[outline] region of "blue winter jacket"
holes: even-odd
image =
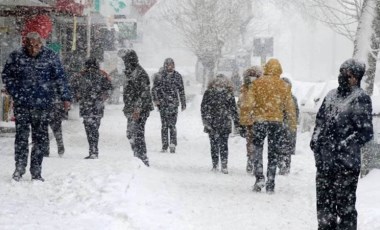
[[[316,164],[318,171],[329,171],[333,172],[350,170],[359,171],[361,164],[361,148],[369,141],[373,138],[372,107],[371,98],[365,93],[363,89],[356,87],[346,96],[339,95],[336,89],[329,92],[325,98],[317,114],[316,120],[316,124],[310,145],[314,153]]]
[[[14,106],[19,107],[39,109],[49,109],[53,107],[55,88],[62,101],[71,101],[71,94],[68,86],[68,82],[59,58],[56,53],[46,47],[42,47],[41,51],[35,58],[28,55],[25,48],[21,48],[11,53],[4,67],[2,74],[2,80],[8,93],[11,95],[14,101]]]

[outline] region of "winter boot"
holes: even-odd
[[[175,153],[175,145],[174,144],[170,144],[170,148],[169,146],[170,150],[170,153]]]
[[[32,179],[31,177],[32,181],[39,181],[44,182],[45,181],[44,178],[43,179],[41,175],[34,175],[33,177],[32,175]]]
[[[84,158],[85,159],[98,159],[98,155],[96,154],[90,154],[90,155]]]
[[[221,172],[224,174],[228,174],[228,172],[227,165],[222,165]]]
[[[256,179],[256,181],[253,187],[253,191],[256,192],[261,192],[262,189],[265,185],[265,179],[263,178],[258,178],[260,179]]]
[[[23,173],[19,170],[16,169],[12,176],[12,178],[13,180],[19,182],[22,177]]]
[[[62,157],[65,151],[64,146],[62,145],[58,145],[58,153],[59,157]]]

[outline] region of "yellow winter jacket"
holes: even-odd
[[[252,102],[247,109],[251,111],[254,121],[272,121],[283,122],[284,118],[284,113],[286,113],[289,119],[289,126],[294,132],[296,129],[296,110],[292,98],[290,89],[280,77],[282,73],[282,69],[281,65],[277,59],[270,59],[264,67],[264,75],[253,82],[252,87],[249,91]]]

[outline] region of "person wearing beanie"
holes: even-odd
[[[89,146],[89,155],[84,159],[97,159],[99,155],[98,145],[99,139],[99,129],[103,115],[104,117],[104,104],[109,95],[109,91],[112,90],[112,83],[106,72],[99,69],[99,61],[94,57],[90,57],[85,61],[84,70],[72,78],[71,84],[75,97],[79,104],[79,111],[81,118],[82,116]]]
[[[310,144],[311,149],[314,153],[316,169],[316,185],[318,229],[334,229],[357,230],[356,192],[361,166],[361,148],[369,141],[373,138],[372,107],[371,99],[359,85],[365,72],[365,64],[355,59],[347,59],[340,67],[338,79],[339,86],[328,93],[324,99],[316,117],[315,127]]]
[[[177,145],[177,132],[176,125],[178,113],[178,107],[181,102],[181,109],[183,112],[186,108],[186,100],[184,86],[182,77],[180,73],[175,70],[175,64],[172,58],[165,59],[162,71],[156,74],[153,80],[152,95],[154,104],[158,109],[160,113],[162,129],[161,127],[162,152],[166,152],[169,146],[170,148],[170,153],[175,153],[175,149]]]
[[[250,92],[252,85],[253,81],[262,76],[263,72],[261,66],[253,66],[244,71],[243,76],[243,84],[240,88],[240,93],[238,101],[238,105],[240,121],[241,129],[240,135],[244,138],[246,138],[247,162],[246,169],[247,173],[252,173],[253,167],[253,148],[254,148],[252,140],[253,136],[253,119],[252,114],[249,109],[252,102],[252,98]]]
[[[254,173],[256,180],[252,190],[259,193],[264,186],[267,193],[273,193],[275,188],[275,180],[277,165],[277,159],[282,150],[281,141],[281,136],[284,134],[283,127],[284,114],[287,114],[289,121],[289,126],[292,131],[296,131],[296,113],[294,104],[291,95],[290,89],[280,77],[282,73],[282,68],[280,62],[276,59],[271,59],[264,65],[264,75],[253,82],[250,94],[252,101],[249,105],[248,109],[254,118],[253,126],[254,164]],[[268,136],[268,153],[267,176],[267,180],[265,181],[263,166],[263,154],[264,140]]]
[[[29,132],[32,131],[32,137],[33,145],[31,153],[30,170],[32,180],[45,181],[41,175],[43,156],[48,154],[49,140],[48,130],[49,120],[49,115],[54,106],[55,92],[64,105],[66,111],[70,108],[71,94],[68,85],[67,79],[63,67],[57,54],[44,46],[44,40],[38,32],[31,31],[25,35],[23,47],[12,52],[9,57],[3,69],[2,76],[2,80],[8,93],[12,96],[14,103],[14,113],[16,121],[15,152],[15,170],[12,177],[14,181],[19,181],[25,173],[28,160],[28,142]]]
[[[125,81],[123,89],[123,96],[124,106],[123,110],[124,114],[127,119],[127,137],[131,145],[135,157],[139,158],[145,165],[149,167],[149,161],[147,153],[145,138],[145,125],[151,111],[154,109],[150,89],[150,82],[149,77],[145,70],[140,66],[137,54],[134,50],[128,49],[130,50],[123,50],[118,52],[119,57],[121,57],[125,66]]]
[[[228,175],[228,139],[232,129],[232,120],[234,123],[235,127],[239,127],[239,120],[235,98],[233,94],[233,86],[231,81],[223,74],[218,74],[215,79],[210,82],[203,96],[201,104],[201,115],[205,133],[209,134],[212,165],[212,171],[217,171],[219,166],[219,158],[221,165],[221,172]]]

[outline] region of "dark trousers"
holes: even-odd
[[[49,114],[49,110],[43,110],[14,107],[14,113],[16,121],[15,150],[15,164],[16,168],[21,174],[25,174],[25,169],[27,165],[29,149],[28,148],[28,141],[30,129],[32,133],[32,140],[33,144],[31,154],[31,161],[30,170],[32,177],[36,177],[41,175],[41,170],[42,166],[43,156],[48,153],[49,140],[48,131]]]
[[[146,145],[145,140],[145,125],[149,114],[143,113],[141,113],[139,118],[138,120],[134,120],[130,117],[128,117],[127,124],[127,139],[128,137],[130,144],[131,142],[131,147],[134,153],[134,156],[137,157],[142,160],[145,164],[149,165],[148,161]]]
[[[280,153],[281,149],[281,137],[283,129],[282,128],[282,123],[278,122],[256,122],[253,126],[253,136],[252,140],[254,145],[254,174],[257,180],[264,180],[263,169],[263,151],[264,141],[267,136],[268,138],[268,156],[267,175],[266,190],[274,190],[275,184],[275,179],[277,163],[277,158]]]
[[[178,111],[177,109],[170,111],[166,109],[161,108],[160,111],[161,122],[162,126],[161,129],[162,149],[166,150],[168,148],[169,144],[169,140],[168,136],[170,136],[170,144],[177,145],[177,134],[176,127]]]
[[[333,170],[326,172],[317,170],[316,179],[317,205],[318,229],[321,230],[357,230],[357,212],[355,207],[356,199],[356,192],[359,174],[359,171],[350,171],[340,172]]]
[[[57,143],[58,148],[63,148],[64,144],[63,143],[62,126],[62,120],[60,119],[51,119],[49,122],[49,123],[51,130],[52,128],[53,134]],[[50,149],[48,146],[48,154],[50,153]]]
[[[292,132],[289,128],[285,127],[283,127],[283,135],[281,135],[281,150],[278,157],[277,162],[278,168],[280,169],[280,173],[285,173],[285,174],[290,172],[291,164],[291,156],[295,154],[296,146],[296,132]]]
[[[227,167],[228,159],[228,141],[229,133],[221,133],[223,134],[215,133],[209,133],[210,144],[211,148],[211,155],[213,167],[215,168],[218,166],[219,160],[219,156],[221,162],[222,168],[226,168]]]
[[[89,145],[89,154],[91,155],[93,154],[98,155],[98,149],[99,133],[99,129],[101,122],[101,117],[99,116],[93,116],[88,117],[83,117],[83,121]]]

